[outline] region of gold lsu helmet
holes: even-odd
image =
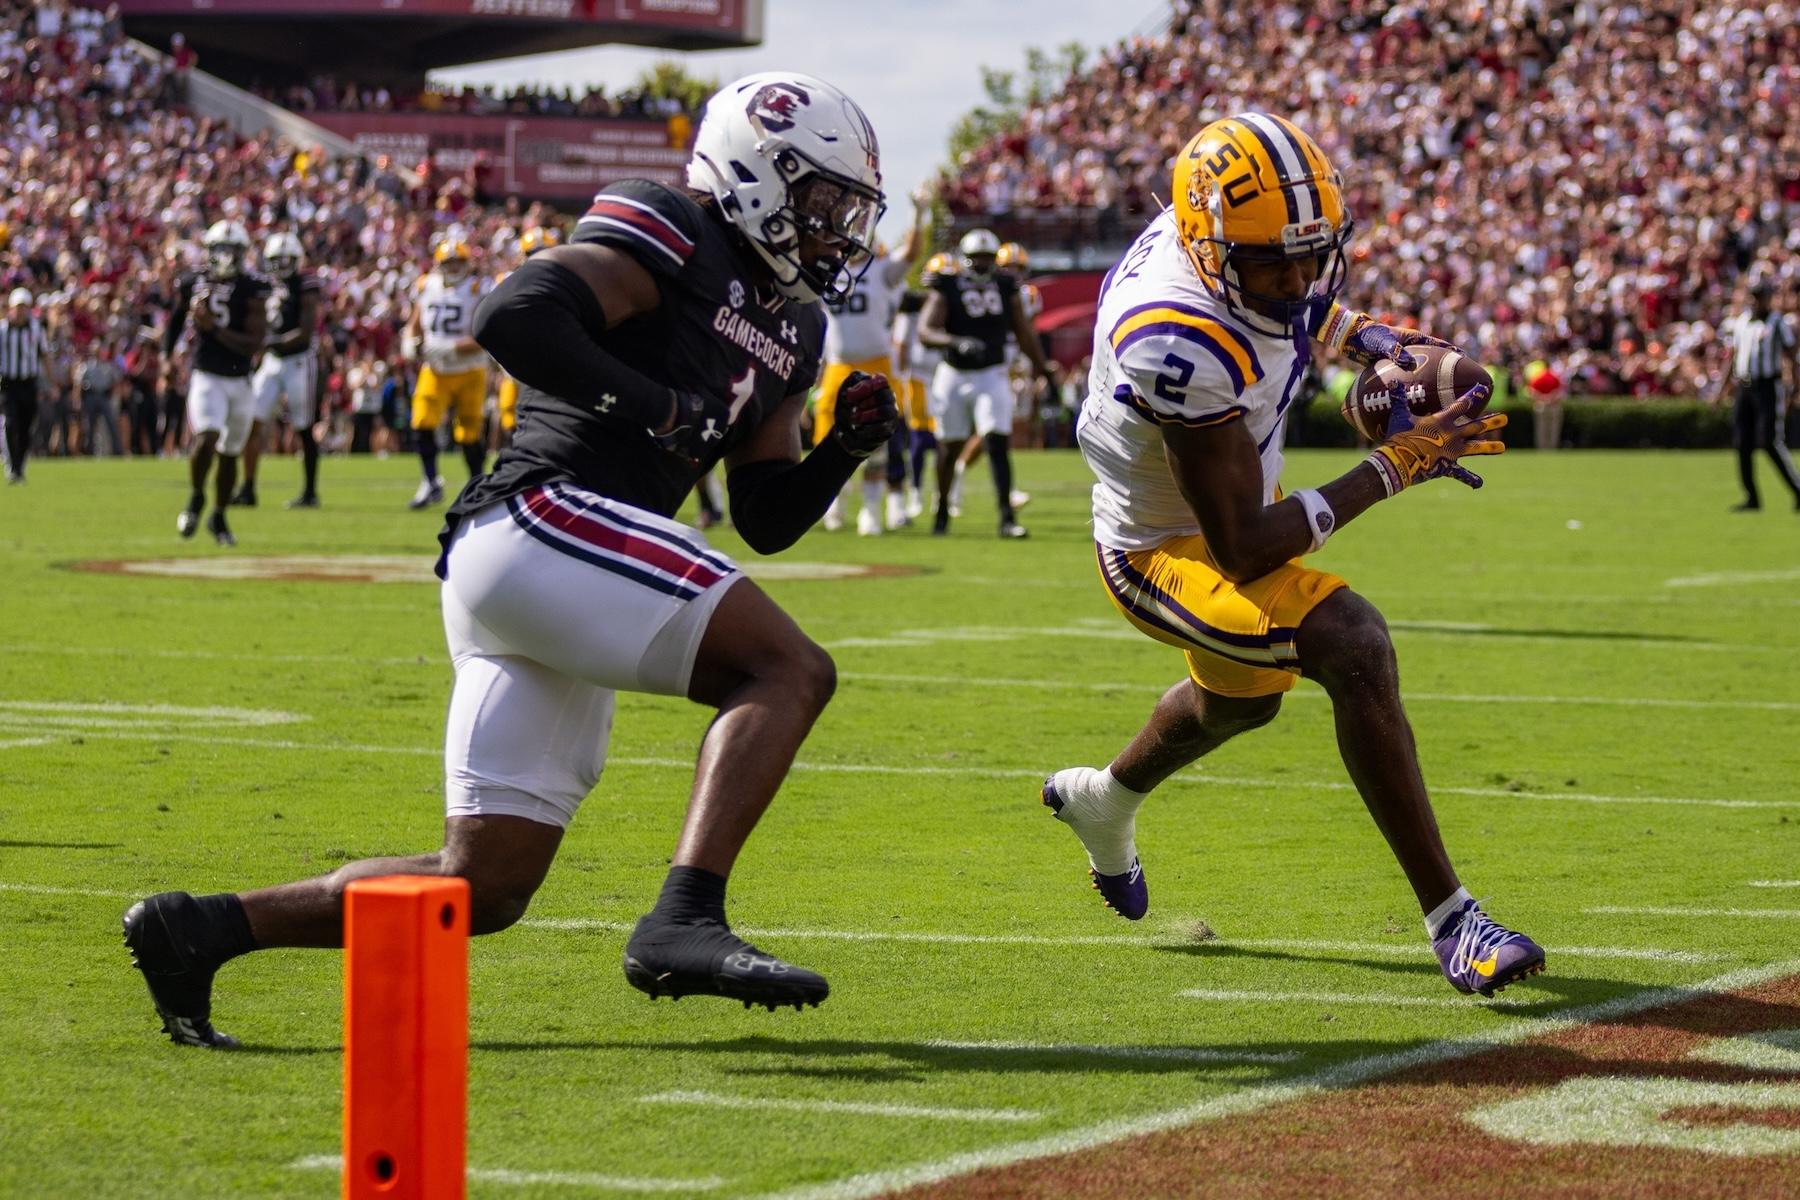
[[[467,241],[459,237],[450,236],[438,241],[432,253],[433,262],[448,278],[459,279],[467,275],[473,268],[473,253]]]
[[[529,257],[538,252],[561,244],[562,238],[560,231],[552,226],[539,226],[527,230],[519,237],[518,246],[521,257]]]
[[[1233,311],[1262,333],[1291,334],[1294,320],[1313,304],[1327,305],[1345,283],[1344,251],[1354,225],[1343,198],[1341,178],[1314,140],[1286,119],[1258,112],[1245,112],[1210,123],[1188,143],[1177,159],[1172,186],[1175,219],[1182,248],[1206,286],[1221,294]],[[1243,289],[1234,265],[1236,260],[1318,258],[1319,276],[1305,301],[1260,296]],[[1258,302],[1254,310],[1244,300]]]
[[[1001,244],[996,261],[998,268],[1022,271],[1029,269],[1029,256],[1024,246],[1014,240]]]
[[[945,252],[933,253],[924,266],[924,273],[937,275],[954,274],[956,267],[956,260],[954,256]]]

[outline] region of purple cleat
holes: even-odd
[[[1542,971],[1545,964],[1545,950],[1525,935],[1511,931],[1491,920],[1474,900],[1468,900],[1460,911],[1448,920],[1433,940],[1433,947],[1445,976],[1458,991],[1490,997],[1505,987]]]
[[[1148,906],[1148,891],[1140,861],[1134,853],[1126,871],[1116,874],[1105,874],[1095,867],[1091,849],[1089,855],[1089,872],[1093,888],[1100,892],[1107,907],[1129,920],[1139,920],[1146,914]],[[1089,824],[1066,807],[1065,798],[1059,791],[1058,778],[1074,773],[1065,771],[1046,779],[1041,792],[1042,803],[1051,809],[1056,818],[1069,826],[1087,847],[1089,838],[1083,828]]]

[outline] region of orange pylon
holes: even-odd
[[[469,929],[469,887],[463,878],[395,876],[352,882],[345,895],[345,1013],[344,1200],[461,1200],[465,1195],[467,1061],[467,949]]]

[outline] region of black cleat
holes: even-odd
[[[200,524],[201,504],[192,504],[184,510],[177,516],[177,526],[178,534],[184,539],[193,537],[198,530]]]
[[[235,507],[249,507],[253,508],[257,506],[257,496],[254,484],[246,482],[239,486],[236,492],[230,499],[229,504]]]
[[[1024,527],[1013,520],[1004,520],[999,524],[998,531],[999,537],[1006,540],[1022,540],[1029,537],[1029,531]]]
[[[228,526],[223,510],[215,509],[210,515],[207,522],[207,527],[217,544],[223,547],[236,547],[236,540]]]
[[[650,914],[640,920],[627,944],[623,964],[627,981],[653,998],[663,996],[714,995],[742,1001],[747,1008],[753,1004],[799,1008],[822,1003],[829,995],[829,984],[822,976],[771,956],[738,937],[723,923],[715,920],[673,921]]]
[[[319,497],[314,493],[304,493],[299,496],[286,502],[286,509],[315,509],[320,507]]]
[[[931,532],[933,536],[943,536],[948,534],[950,519],[950,515],[947,509],[939,508],[934,515],[932,528]]]
[[[211,990],[216,967],[200,963],[192,929],[198,914],[193,897],[183,892],[160,893],[134,904],[122,917],[124,941],[135,966],[141,971],[166,1034],[177,1044],[222,1049],[237,1047],[237,1040],[215,1029],[210,1022]]]

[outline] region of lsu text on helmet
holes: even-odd
[[[298,270],[303,260],[304,252],[299,240],[293,233],[283,231],[271,235],[265,242],[262,253],[265,267],[271,274],[286,275]]]
[[[207,260],[208,271],[214,278],[223,279],[234,277],[241,271],[244,258],[250,247],[250,238],[243,225],[235,220],[218,220],[206,230],[202,240]]]
[[[713,195],[724,218],[740,232],[770,269],[779,293],[802,302],[843,298],[855,283],[854,266],[868,262],[883,204],[877,137],[860,107],[839,89],[815,77],[787,71],[749,75],[723,87],[707,102],[687,170],[688,186]]]
[[[976,278],[981,278],[994,271],[1000,248],[997,236],[988,229],[976,228],[963,235],[958,244],[959,265],[963,271]]]
[[[1210,123],[1178,155],[1173,178],[1173,204],[1180,244],[1205,285],[1221,295],[1232,311],[1258,332],[1286,336],[1311,305],[1328,305],[1343,285],[1346,271],[1344,251],[1355,226],[1344,202],[1340,176],[1313,139],[1284,118],[1248,111]],[[1245,290],[1239,273],[1248,262],[1309,262],[1316,272],[1304,297],[1264,295]]]

